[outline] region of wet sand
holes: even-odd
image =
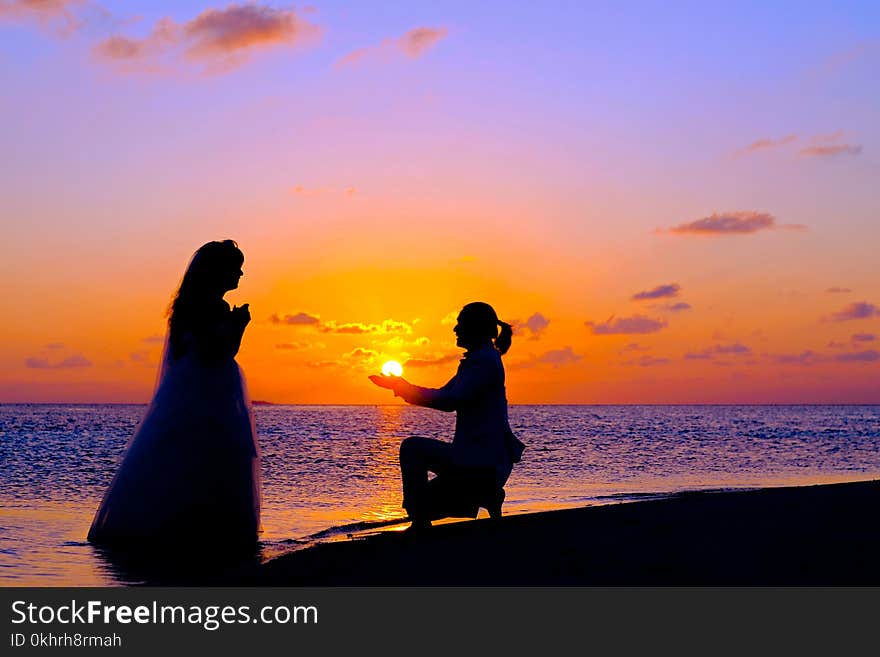
[[[489,519],[438,525],[422,536],[388,532],[355,540],[323,544],[286,554],[227,579],[223,583],[275,586],[300,586],[589,585],[855,585],[880,585],[880,480],[865,482],[753,490],[685,493],[664,499],[509,516],[495,522]]]

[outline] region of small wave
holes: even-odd
[[[669,491],[665,492],[627,492],[599,495],[592,499],[601,500],[638,500],[657,499],[670,497],[678,493],[674,491]]]
[[[404,523],[408,521],[406,517],[375,521],[363,521],[331,527],[305,537],[308,539],[314,540],[332,537],[344,534],[352,534]]]

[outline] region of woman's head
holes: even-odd
[[[225,240],[206,243],[196,251],[190,262],[180,287],[181,292],[200,294],[221,294],[238,287],[238,282],[243,274],[241,270],[244,260],[244,256],[234,240]]]
[[[169,311],[172,346],[176,354],[180,352],[180,338],[183,331],[193,320],[203,303],[212,299],[221,299],[225,292],[237,288],[239,280],[243,274],[241,269],[244,259],[244,255],[233,240],[209,242],[198,249],[191,259]]]
[[[494,343],[495,348],[503,355],[507,352],[510,347],[512,339],[512,326],[499,320],[495,311],[489,304],[482,302],[473,302],[464,306],[458,316],[454,331],[457,337],[457,345],[467,349],[476,348],[488,342]]]

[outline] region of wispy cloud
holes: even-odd
[[[815,135],[810,138],[808,145],[801,148],[798,152],[802,157],[829,157],[839,155],[859,155],[863,149],[861,145],[841,141],[844,136],[844,130],[838,130],[831,133]],[[757,152],[778,149],[798,141],[799,137],[795,134],[790,134],[778,139],[766,138],[759,139],[740,151],[739,155],[749,155]]]
[[[93,363],[83,355],[79,354],[75,354],[60,361],[52,362],[47,358],[43,357],[30,357],[25,360],[25,366],[32,369],[54,370],[63,369],[71,369],[91,367]]]
[[[696,220],[677,225],[666,230],[660,229],[655,232],[682,235],[690,234],[707,236],[740,235],[752,234],[760,231],[781,229],[788,230],[806,230],[806,227],[800,224],[777,225],[774,215],[765,212],[751,211],[736,211],[734,212],[717,213]]]
[[[207,9],[194,18],[181,24],[168,17],[162,18],[155,23],[149,34],[143,37],[112,36],[96,45],[92,51],[99,59],[119,64],[171,62],[187,60],[209,64],[214,71],[228,70],[244,62],[254,51],[280,47],[289,47],[313,41],[319,36],[321,30],[292,10],[252,3],[239,5],[231,4],[223,9]]]
[[[880,361],[880,353],[876,350],[866,350],[864,351],[840,354],[834,357],[836,361],[843,362],[875,362]]]
[[[678,302],[678,303],[667,305],[663,307],[666,310],[673,312],[680,312],[689,310],[693,307],[688,303],[684,302]]]
[[[320,316],[302,312],[294,314],[281,315],[276,313],[269,317],[269,322],[276,325],[309,326],[313,327],[322,333],[345,334],[378,334],[382,335],[391,334],[410,334],[414,331],[409,323],[388,319],[380,323],[344,322],[339,322],[335,320],[321,320]]]
[[[860,333],[858,334],[854,334],[851,338],[853,342],[872,342],[877,339],[874,334],[864,333]]]
[[[800,155],[808,157],[825,157],[841,155],[858,155],[862,153],[863,149],[862,145],[856,144],[831,144],[829,145],[818,145],[806,147],[800,151]]]
[[[736,343],[728,345],[716,345],[714,348],[714,352],[718,354],[746,354],[751,353],[751,349],[748,347],[739,343]]]
[[[584,357],[574,352],[571,346],[567,346],[562,349],[552,350],[546,352],[542,354],[537,358],[537,362],[543,364],[549,364],[558,367],[567,364],[578,362]]]
[[[730,355],[743,356],[751,353],[753,351],[747,346],[738,342],[730,344],[720,344],[712,346],[696,352],[689,352],[684,355],[684,360],[709,360],[719,355]]]
[[[656,357],[648,355],[645,355],[639,358],[623,362],[622,365],[628,366],[649,367],[660,366],[668,364],[671,362],[669,358],[660,357]]]
[[[385,350],[393,350],[398,351],[413,347],[426,347],[431,343],[430,339],[424,336],[412,339],[408,339],[407,334],[402,333],[392,334],[389,337],[383,336],[379,336],[371,341],[372,345],[381,347]]]
[[[355,361],[362,364],[371,363],[378,357],[379,353],[375,350],[362,347],[356,347],[355,349],[343,355],[343,359],[350,361]]]
[[[335,67],[343,67],[357,65],[368,60],[375,60],[388,59],[398,56],[417,58],[421,56],[447,36],[448,30],[444,27],[419,27],[406,32],[402,37],[385,39],[377,45],[360,48],[349,53],[337,61]]]
[[[275,349],[280,350],[285,350],[289,351],[302,350],[308,349],[312,346],[310,342],[304,341],[297,341],[295,342],[291,342],[279,343],[275,345]]]
[[[849,288],[834,286],[833,287],[827,288],[824,292],[831,294],[836,294],[849,293],[853,291]]]
[[[333,360],[323,360],[319,361],[306,362],[307,367],[315,369],[324,369],[341,366],[343,364],[339,361]]]
[[[616,318],[613,316],[604,322],[597,323],[590,321],[585,322],[585,326],[591,329],[592,333],[598,335],[629,334],[644,334],[657,332],[667,326],[667,321],[660,319],[655,319],[640,315],[633,315],[635,316]]]
[[[510,367],[514,369],[521,369],[534,367],[544,365],[549,365],[556,368],[576,363],[582,360],[583,356],[574,352],[572,346],[565,346],[565,348],[546,351],[542,354],[511,363]]]
[[[844,130],[836,130],[830,133],[823,133],[817,134],[811,137],[811,141],[813,144],[834,143],[843,138],[844,134]]]
[[[411,57],[419,57],[441,40],[447,36],[448,32],[447,28],[443,27],[436,28],[428,27],[421,27],[410,30],[400,38],[399,43],[404,52]]]
[[[404,367],[422,368],[445,364],[461,360],[462,354],[458,352],[451,353],[419,358],[410,358],[403,363]]]
[[[810,350],[806,350],[796,354],[768,354],[767,357],[778,364],[787,365],[810,366],[824,361],[825,357]]]
[[[676,283],[667,284],[659,285],[649,290],[638,292],[631,297],[631,300],[637,301],[646,300],[651,300],[676,297],[681,289],[680,285]]]
[[[839,322],[844,321],[867,319],[880,316],[880,308],[868,302],[855,302],[850,304],[842,310],[832,314],[832,319]]]
[[[781,148],[798,140],[798,135],[794,134],[790,134],[783,137],[775,139],[771,138],[766,138],[758,139],[741,150],[740,154],[752,154],[760,151],[764,151]]]
[[[535,340],[541,337],[542,333],[546,330],[549,325],[550,321],[543,316],[539,311],[532,315],[524,322],[515,321],[511,322],[514,327],[514,335],[528,335],[530,339]]]
[[[325,333],[350,334],[408,334],[412,333],[412,327],[407,323],[389,319],[379,324],[372,323],[368,324],[358,322],[338,323],[332,320],[318,324],[318,331]]]
[[[82,13],[87,10],[105,12],[98,4],[84,0],[0,0],[0,21],[25,22],[33,21],[45,28],[49,28],[54,31],[57,36],[64,37],[71,35],[82,27],[86,23]]]
[[[451,326],[457,323],[457,319],[459,311],[457,309],[446,314],[440,321],[441,325],[446,326]]]
[[[841,141],[845,134],[843,130],[838,130],[831,133],[814,135],[811,140],[811,145],[805,147],[799,151],[800,156],[813,157],[831,157],[839,155],[859,155],[863,149],[860,144],[854,144]]]
[[[320,323],[320,317],[303,312],[300,312],[293,315],[288,314],[281,318],[277,313],[270,316],[269,321],[274,324],[299,325],[316,325]]]
[[[875,39],[862,42],[848,48],[836,52],[825,60],[823,64],[813,74],[822,77],[834,74],[860,60],[868,59],[877,55],[880,51],[880,41]]]
[[[149,367],[153,367],[158,363],[158,359],[154,357],[149,350],[140,350],[129,353],[129,361],[138,365]]]

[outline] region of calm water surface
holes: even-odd
[[[756,487],[869,479],[880,476],[880,406],[512,406],[511,425],[528,448],[507,484],[506,514],[620,501],[693,489]],[[84,540],[94,512],[146,407],[141,405],[0,405],[0,585],[106,585],[126,582]],[[411,434],[450,439],[455,416],[411,406],[258,406],[255,411],[263,465],[263,555],[269,556],[330,527],[343,537],[353,525],[402,517],[397,452],[401,439]]]

